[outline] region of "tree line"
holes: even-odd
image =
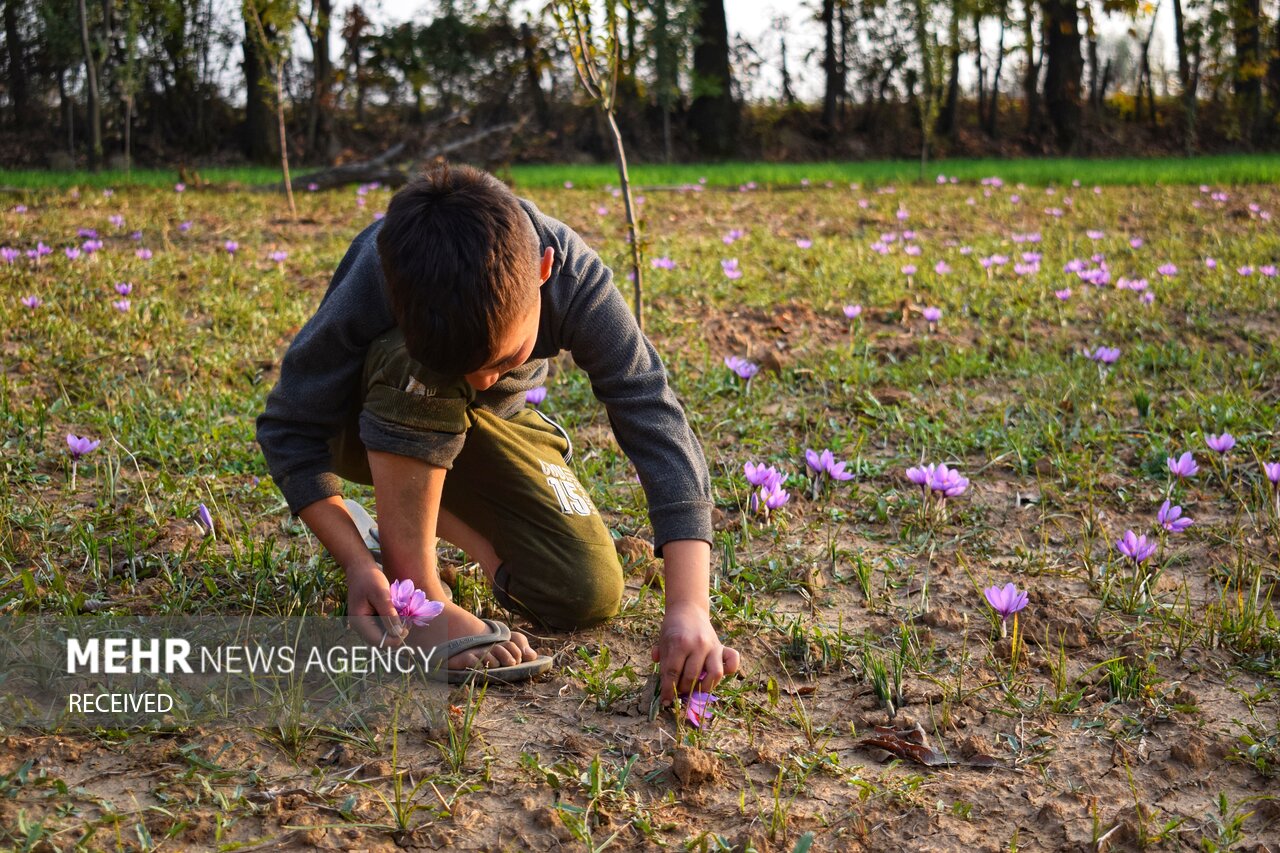
[[[798,158],[1003,153],[1114,153],[1119,150],[1256,150],[1280,143],[1280,4],[1255,0],[808,0],[796,12],[821,40],[805,54],[782,19],[753,43],[729,33],[723,0],[614,0],[619,20],[616,112],[629,148],[641,159]],[[335,17],[333,0],[236,0],[229,8],[212,0],[1,0],[4,10],[0,89],[0,163],[7,165],[97,166],[226,160],[276,162],[283,137],[290,157],[317,165],[376,153],[398,139],[428,140],[458,130],[517,124],[519,131],[487,144],[504,157],[523,159],[608,158],[607,136],[579,89],[570,50],[547,11],[529,12],[510,0],[435,0],[419,19],[375,25],[359,1]],[[1153,52],[1160,5],[1173,7],[1175,68]],[[796,80],[816,73],[812,103],[796,97]],[[1102,36],[1104,20],[1125,22],[1128,36],[1108,41]]]

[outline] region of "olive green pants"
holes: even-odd
[[[409,358],[398,330],[375,342],[366,358],[362,409],[403,431],[425,430],[461,439],[462,446],[445,478],[441,506],[487,540],[501,560],[492,584],[495,597],[502,606],[554,628],[571,630],[595,624],[618,613],[624,578],[610,533],[569,465],[572,447],[567,433],[539,411],[527,407],[506,420],[474,406],[474,392],[464,379],[440,380]],[[330,446],[336,474],[355,483],[372,484],[366,450],[359,437],[358,410]]]

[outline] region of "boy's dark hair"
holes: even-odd
[[[511,190],[487,172],[461,165],[435,167],[409,182],[391,199],[377,242],[393,317],[403,333],[409,356],[431,370],[457,376],[485,367],[496,355],[500,339],[525,312],[536,295],[539,270],[538,242],[529,217]]]

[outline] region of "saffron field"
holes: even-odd
[[[646,325],[707,453],[716,504],[711,608],[719,632],[744,655],[743,672],[719,685],[698,726],[679,708],[650,719],[646,681],[663,607],[642,494],[584,374],[562,357],[539,405],[574,435],[577,472],[617,536],[629,577],[621,615],[598,629],[567,635],[531,628],[536,648],[559,655],[553,673],[531,684],[454,689],[437,724],[357,726],[328,722],[41,729],[0,720],[0,834],[12,849],[470,849],[911,850],[1275,850],[1280,834],[1280,489],[1280,192],[1275,185],[1095,186],[1088,179],[1025,187],[991,175],[918,184],[808,183],[643,191]],[[389,201],[386,188],[299,194],[296,221],[278,196],[202,188],[32,189],[0,211],[1,441],[0,614],[342,614],[343,574],[286,507],[267,475],[252,429],[289,340],[315,308],[346,245]],[[608,189],[557,186],[526,191],[546,212],[575,226],[615,269],[629,299],[621,202]],[[461,554],[444,549],[456,602],[508,620]]]

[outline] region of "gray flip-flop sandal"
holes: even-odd
[[[512,683],[527,680],[547,671],[553,666],[553,656],[541,655],[536,659],[509,666],[461,669],[449,669],[433,666],[429,673],[430,677],[439,680],[446,680],[452,684],[463,684],[470,681]],[[481,618],[490,629],[489,633],[472,635],[449,640],[434,647],[432,660],[443,662],[460,653],[474,649],[491,646],[510,639],[511,634],[509,626],[496,620]]]
[[[381,565],[381,550],[376,523],[365,508],[358,502],[349,498],[342,501],[351,516],[366,546],[373,554],[375,560]]]

